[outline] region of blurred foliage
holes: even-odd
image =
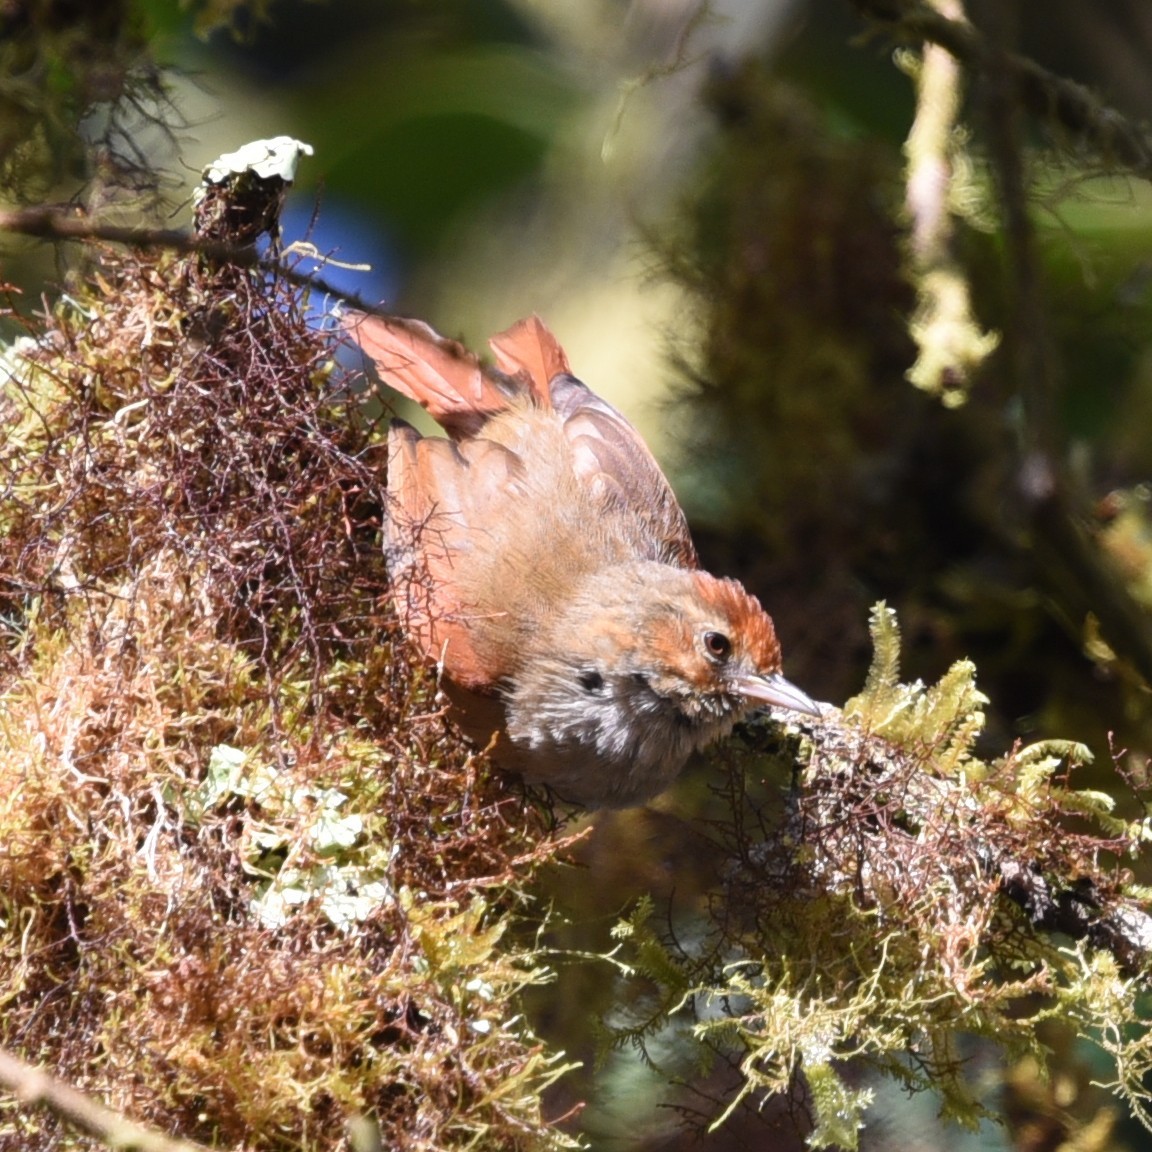
[[[194,16],[194,28],[197,35],[204,38],[221,29],[227,30],[238,39],[250,40],[254,37],[258,27],[271,25],[275,0],[180,0],[180,8],[191,11]]]
[[[658,241],[669,272],[692,293],[695,324],[679,345],[691,414],[682,427],[685,495],[708,567],[742,573],[775,609],[791,675],[826,698],[841,699],[858,675],[865,646],[862,624],[869,603],[883,594],[899,603],[909,639],[906,659],[917,674],[937,675],[945,663],[967,655],[976,662],[993,699],[992,730],[1002,738],[1049,728],[1080,731],[1098,747],[1111,729],[1145,741],[1148,710],[1139,693],[1119,699],[1084,665],[1086,606],[1059,557],[1031,540],[1020,482],[1020,402],[1006,359],[996,355],[979,376],[966,406],[951,413],[909,389],[902,379],[915,358],[907,327],[912,305],[901,246],[899,157],[894,142],[840,132],[837,120],[756,65],[712,82],[720,132],[715,156],[682,220]],[[1059,417],[1060,450],[1089,497],[1138,483],[1152,464],[1149,442],[1138,419],[1149,394],[1142,333],[1150,316],[1139,247],[1141,194],[1083,184],[1054,166],[1037,189],[1040,249],[1051,278],[1048,305],[1062,376],[1053,402]],[[955,242],[984,326],[998,331],[1011,321],[988,181],[983,171],[966,177],[984,200],[968,208],[982,229],[958,227]]]
[[[285,28],[275,21],[254,43],[235,50],[237,62],[283,105],[296,135],[325,141],[320,169],[326,190],[386,221],[390,236],[409,259],[427,260],[452,244],[456,232],[495,197],[532,180],[579,94],[579,79],[558,68],[511,5],[450,0],[432,5],[402,0],[348,0],[336,12],[328,3],[297,6]]]
[[[678,464],[688,511],[700,528],[706,564],[714,570],[741,571],[747,583],[760,588],[781,624],[790,674],[825,698],[840,699],[858,677],[867,643],[863,623],[873,589],[902,590],[939,571],[943,551],[962,545],[970,534],[960,503],[964,446],[933,403],[909,389],[902,378],[915,355],[905,322],[914,302],[904,272],[897,217],[900,189],[896,151],[880,142],[839,133],[796,88],[776,82],[759,64],[749,63],[727,75],[714,76],[707,94],[719,128],[715,154],[677,223],[657,239],[668,273],[689,290],[696,324],[677,345],[682,362],[681,402],[688,412]],[[908,549],[919,550],[917,572],[906,570]]]
[[[754,524],[758,533],[805,534],[810,520],[824,526],[843,519],[842,487],[845,470],[862,466],[870,439],[881,448],[900,397],[886,395],[881,382],[908,363],[910,348],[902,317],[911,305],[899,258],[894,213],[897,178],[889,153],[871,143],[845,140],[825,131],[817,111],[790,89],[772,83],[751,64],[713,84],[709,97],[725,131],[726,144],[688,210],[686,231],[673,233],[666,248],[670,273],[681,279],[704,305],[704,331],[693,334],[698,373],[692,398],[707,419],[694,422],[686,453],[703,471],[691,492],[707,482],[710,500],[699,511],[739,532]]]
[[[145,121],[159,122],[165,101],[165,84],[149,52],[148,30],[137,6],[126,0],[13,0],[0,8],[0,195],[27,202],[51,194],[61,185],[100,175],[110,184],[140,192],[154,191],[157,176],[135,141]]]
[[[329,121],[330,108],[311,109],[303,119],[329,142],[338,161],[328,167],[327,180],[370,203],[389,220],[405,250],[431,253],[450,241],[454,225],[537,169],[559,120],[574,98],[566,79],[549,68],[546,60],[525,45],[443,45],[440,50],[410,55],[401,36],[380,47],[385,59],[368,66],[364,46],[356,50],[365,57],[365,68],[352,67],[333,78],[334,98],[354,108],[370,102],[376,108],[368,134],[351,119]]]

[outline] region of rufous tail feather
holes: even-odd
[[[343,327],[372,361],[384,382],[420,405],[449,432],[459,435],[474,435],[489,417],[509,406],[509,394],[499,381],[484,372],[478,359],[461,344],[441,336],[423,322],[398,318],[385,318],[358,312],[348,312],[342,320]]]
[[[567,356],[554,335],[536,314],[519,321],[504,332],[492,337],[489,342],[495,354],[499,368],[508,375],[525,380],[538,402],[547,407],[551,407],[549,385],[554,376],[571,371]]]

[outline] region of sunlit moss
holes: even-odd
[[[5,491],[0,533],[0,1042],[137,1119],[235,1149],[344,1148],[347,1124],[364,1116],[390,1148],[531,1150],[574,1146],[544,1118],[539,1094],[570,1066],[537,1041],[518,1006],[521,991],[551,975],[510,933],[535,865],[558,850],[550,814],[506,788],[448,727],[432,676],[411,661],[390,617],[379,527],[384,504],[382,430],[332,378],[331,348],[308,326],[295,291],[256,274],[165,257],[108,259],[80,295],[47,320],[45,336],[8,353],[0,386],[0,481]],[[14,1107],[0,1113],[0,1138],[30,1149],[64,1147],[65,1130]]]

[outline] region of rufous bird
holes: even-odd
[[[503,767],[553,789],[560,798],[590,807],[638,805],[670,786],[691,754],[724,736],[751,710],[765,703],[819,716],[817,705],[781,675],[781,653],[772,620],[740,583],[701,571],[684,514],[645,442],[624,416],[572,375],[564,350],[539,318],[530,316],[491,340],[497,367],[487,368],[461,344],[443,338],[423,323],[354,313],[344,323],[386,383],[424,407],[448,435],[427,438],[402,420],[393,420],[388,445],[386,549],[395,602],[407,631],[424,655],[440,667],[463,729],[483,747],[498,732],[493,758]]]

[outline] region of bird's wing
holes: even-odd
[[[561,420],[579,479],[607,509],[624,510],[644,529],[638,535],[653,544],[651,558],[685,568],[697,568],[698,561],[683,512],[659,466],[638,432],[619,412],[571,374],[568,358],[552,333],[536,315],[521,321],[490,341],[502,371],[510,378],[527,383],[536,398],[543,394]]]
[[[440,438],[424,438],[411,426],[397,419],[389,434],[387,549],[395,601],[407,631],[430,660],[442,663],[450,678],[466,688],[489,689],[510,673],[499,651],[484,641],[495,630],[484,626],[493,614],[491,606],[467,602],[468,590],[476,585],[469,577],[478,568],[473,553],[491,546],[473,525],[488,523],[489,507],[499,507],[519,485],[523,467],[515,453],[491,440],[474,439],[457,442]]]
[[[563,421],[565,434],[571,446],[575,471],[583,483],[591,488],[607,508],[625,510],[643,529],[639,536],[652,544],[652,553],[648,558],[683,568],[698,568],[698,560],[684,513],[656,461],[638,432],[619,412],[572,375],[561,375],[551,381],[552,406]]]
[[[488,340],[502,372],[512,378],[523,382],[541,407],[551,406],[550,383],[558,375],[571,372],[566,354],[554,335],[537,315],[533,314]]]

